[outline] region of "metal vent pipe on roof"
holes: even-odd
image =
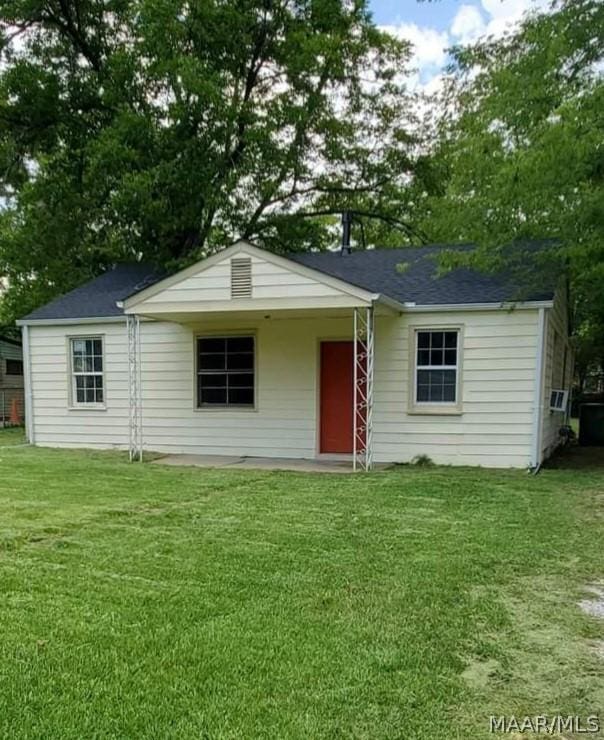
[[[342,235],[341,254],[351,254],[352,250],[351,245],[351,228],[353,217],[352,212],[343,210],[341,219],[342,227]]]

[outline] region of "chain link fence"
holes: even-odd
[[[11,388],[7,389],[0,389],[0,428],[11,426],[20,425],[24,423],[24,390],[21,388]]]

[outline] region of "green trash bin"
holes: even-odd
[[[604,446],[604,403],[587,403],[580,406],[579,442],[583,446]]]

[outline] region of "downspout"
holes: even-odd
[[[535,474],[539,472],[542,460],[542,452],[541,447],[543,407],[544,402],[543,395],[543,381],[544,351],[546,328],[546,316],[544,308],[539,308],[536,353],[536,361],[534,387],[533,423],[532,436],[532,450],[531,469]]]
[[[33,409],[33,400],[31,376],[31,366],[29,336],[29,327],[26,325],[22,325],[22,342],[24,381],[25,391],[24,397],[25,405],[25,423],[27,440],[31,445],[35,444]]]

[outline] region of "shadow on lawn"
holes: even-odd
[[[562,448],[551,457],[547,462],[544,467],[551,469],[582,469],[595,468],[604,470],[604,447],[596,446],[585,447],[577,445],[574,445]]]

